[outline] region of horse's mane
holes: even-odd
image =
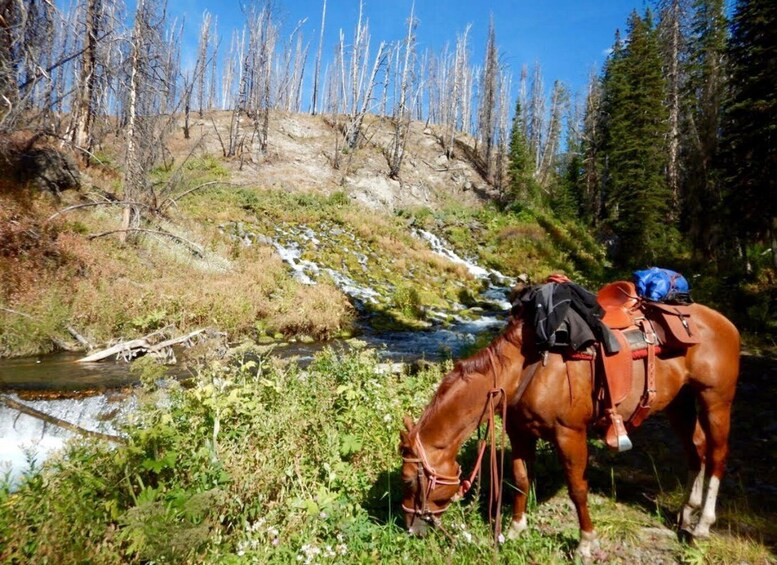
[[[518,316],[510,319],[506,328],[486,347],[467,358],[456,362],[453,369],[442,380],[431,402],[419,420],[418,425],[435,414],[448,391],[457,383],[461,381],[468,381],[472,374],[485,374],[491,370],[492,357],[498,364],[506,346],[511,345],[521,347],[522,341],[523,320]]]

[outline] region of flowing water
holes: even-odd
[[[436,360],[447,357],[456,358],[484,332],[495,332],[504,325],[510,305],[506,298],[510,279],[497,271],[486,269],[455,253],[448,244],[430,232],[415,229],[414,235],[429,244],[433,251],[466,268],[473,277],[482,281],[483,290],[478,299],[480,306],[475,308],[453,303],[450,310],[428,311],[426,317],[432,320],[432,328],[422,331],[376,331],[370,327],[365,306],[383,299],[378,289],[357,282],[346,274],[302,258],[305,245],[317,246],[329,235],[349,238],[354,247],[343,251],[353,254],[366,273],[369,251],[361,247],[357,239],[339,227],[330,226],[317,236],[310,228],[277,228],[275,239],[263,238],[273,246],[300,283],[313,285],[323,273],[346,294],[366,319],[360,323],[358,339],[378,351],[379,356],[385,360],[411,362],[419,359]],[[64,353],[32,358],[0,360],[0,391],[15,401],[88,430],[115,433],[114,419],[134,409],[134,396],[123,391],[137,381],[126,363],[109,361],[87,364],[75,363],[80,354]],[[74,433],[0,404],[0,473],[7,470],[15,481],[33,460],[38,464],[63,445]],[[273,354],[296,358],[303,365],[327,344],[290,343],[277,346]],[[261,237],[246,232],[241,228],[236,237],[248,246]],[[339,344],[346,348],[350,346],[346,341]]]

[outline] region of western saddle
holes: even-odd
[[[599,374],[604,376],[595,379],[595,395],[599,424],[606,428],[605,441],[610,448],[623,452],[633,447],[626,431],[638,427],[648,415],[656,393],[655,368],[656,356],[660,354],[665,357],[681,354],[688,348],[700,342],[699,335],[690,313],[690,306],[649,301],[638,296],[633,283],[619,280],[604,287],[597,293],[597,301],[604,310],[603,322],[616,339],[620,347],[618,351],[607,353],[602,344],[598,346]],[[625,422],[622,415],[618,413],[618,405],[623,402],[632,390],[635,365],[637,361],[644,359],[645,383],[643,393],[636,409]]]

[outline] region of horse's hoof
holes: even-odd
[[[683,544],[692,545],[694,540],[694,536],[692,531],[686,528],[680,527],[677,532],[678,541]]]
[[[527,520],[525,515],[518,521],[513,520],[508,530],[506,537],[510,540],[514,540],[519,538],[528,528]]]
[[[590,532],[581,532],[581,537],[580,542],[574,555],[584,563],[592,563],[594,559],[600,552],[600,547],[598,538],[595,531]]]

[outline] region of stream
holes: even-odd
[[[380,358],[392,362],[412,362],[422,359],[434,361],[449,357],[456,358],[484,332],[496,333],[504,325],[510,306],[507,297],[511,280],[497,271],[486,269],[455,253],[449,244],[430,232],[416,229],[412,234],[427,245],[436,253],[466,268],[471,275],[483,283],[475,308],[453,303],[449,309],[429,310],[430,328],[423,330],[377,331],[371,327],[364,305],[382,300],[381,290],[356,282],[346,274],[301,258],[303,244],[318,244],[317,235],[309,228],[278,231],[277,237],[264,242],[273,245],[296,279],[303,284],[316,284],[317,277],[325,275],[349,297],[362,318],[357,327],[359,340],[377,351]],[[0,391],[15,401],[88,430],[116,434],[112,421],[134,410],[135,400],[129,389],[137,380],[126,363],[107,361],[99,363],[81,364],[74,362],[83,355],[76,353],[59,353],[46,356],[0,360]],[[74,433],[0,404],[0,476],[7,473],[13,483],[33,464],[37,466],[63,445]],[[273,355],[295,359],[302,365],[309,363],[317,352],[328,346],[349,348],[348,340],[325,343],[288,343],[275,345]],[[356,248],[345,252],[353,253],[361,265],[368,261],[366,251]],[[235,236],[248,245],[252,244],[251,234],[239,233]]]

